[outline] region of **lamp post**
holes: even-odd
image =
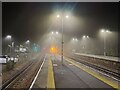
[[[50,38],[52,40],[52,44],[56,43],[56,36],[60,33],[58,31],[54,32],[52,30],[51,34],[52,34]]]
[[[89,36],[84,35],[82,38],[84,41],[83,48],[85,54],[86,52],[87,47],[86,49],[87,46],[86,45],[86,40],[89,39]]]
[[[104,42],[103,47],[104,45],[104,56],[106,56],[106,33],[109,33],[111,31],[104,29],[101,30],[101,31],[103,34]]]
[[[12,36],[11,35],[7,35],[6,38],[7,39],[11,40],[10,41],[10,55],[11,57],[11,53],[12,43]]]
[[[30,40],[28,40],[27,39],[26,44],[30,43]]]
[[[62,34],[61,47],[61,61],[63,66],[63,56],[64,52],[63,54],[64,48],[64,39],[63,35],[64,31],[63,24],[64,26],[64,20],[62,15],[61,18],[62,23],[61,21],[62,25]],[[57,15],[57,18],[60,18],[60,15]],[[67,15],[64,17],[69,18],[69,16]]]
[[[76,51],[77,45],[76,47],[76,42],[78,42],[78,39],[76,38],[71,39],[73,40],[73,45],[74,43],[73,47],[74,47],[72,51],[75,53],[76,53],[77,49]]]
[[[26,52],[27,51],[28,55],[29,55],[29,59],[31,59],[31,51],[30,44],[30,40],[28,40],[25,42],[26,46],[27,50],[26,50],[23,50]]]
[[[25,43],[28,48],[29,53],[30,51],[30,40],[27,40]]]

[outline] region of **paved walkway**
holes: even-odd
[[[95,88],[106,88],[106,90],[108,89],[110,90],[114,90],[113,87],[105,83],[103,82],[105,81],[102,81],[94,76],[90,74],[86,71],[84,71],[84,67],[80,68],[78,68],[81,67],[81,66],[72,62],[73,63],[69,62],[71,60],[67,59],[64,59],[64,62],[63,67],[60,63],[62,62],[58,59],[61,57],[56,56],[56,57],[53,61],[53,65],[55,78],[55,82],[56,88],[92,88],[90,89]],[[80,66],[78,67],[76,66]]]

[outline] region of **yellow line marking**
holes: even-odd
[[[70,63],[71,63],[77,67],[85,71],[85,72],[89,73],[91,75],[102,81],[105,83],[113,87],[113,88],[116,88],[116,89],[120,90],[120,88],[119,87],[118,84],[116,84],[114,83],[109,80],[99,75],[99,74],[95,73],[85,68],[84,68],[82,66],[78,65],[79,64],[72,61],[72,60],[67,58],[67,59],[64,59]],[[68,59],[68,60],[67,60]]]
[[[53,69],[52,62],[49,58],[48,65],[49,65],[48,68],[48,72],[47,85],[48,90],[50,89],[55,90],[55,85],[54,76]]]

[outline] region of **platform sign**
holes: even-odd
[[[39,52],[40,50],[40,46],[35,44],[32,46],[32,51],[35,52]]]

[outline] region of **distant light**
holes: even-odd
[[[23,49],[24,48],[19,48],[19,51],[22,51]]]
[[[50,50],[51,53],[57,53],[58,52],[58,48],[54,47],[51,47]]]
[[[89,36],[86,37],[89,38]]]
[[[100,31],[104,33],[105,31],[106,33],[110,33],[110,31],[105,29],[103,29]]]
[[[73,40],[75,40],[74,37]]]
[[[52,52],[54,49],[55,48],[51,48]]]
[[[51,33],[54,34],[54,32]]]
[[[108,33],[111,31],[107,30],[105,31]]]
[[[55,33],[58,34],[58,32]]]
[[[77,37],[75,40],[78,41]]]
[[[57,18],[61,17],[59,16],[61,15],[57,15]]]
[[[84,38],[86,38],[85,34],[83,37]]]
[[[30,43],[30,40],[27,40],[26,43]]]
[[[69,18],[68,14],[67,16],[66,14],[66,18]]]
[[[11,35],[7,35],[6,37],[7,39],[11,39],[13,37]]]
[[[102,28],[101,32],[105,32],[104,28],[103,30]]]
[[[12,62],[14,59],[12,56],[11,58]]]
[[[23,48],[23,52],[26,52],[26,48]]]
[[[23,45],[20,45],[20,47],[23,47]]]

